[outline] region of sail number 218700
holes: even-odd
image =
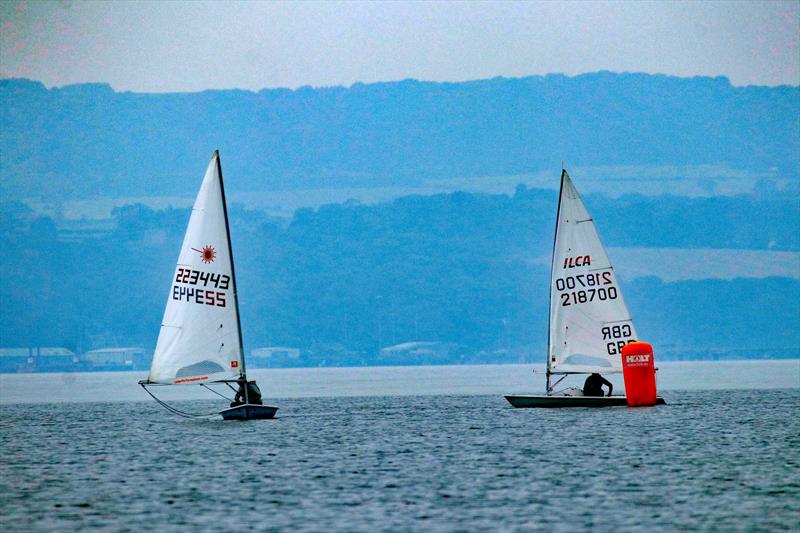
[[[602,301],[614,299],[618,298],[618,291],[613,285],[610,270],[608,271],[562,277],[555,280],[555,286],[560,296],[561,306],[575,305],[590,302],[597,300]],[[608,287],[605,285],[612,285]]]

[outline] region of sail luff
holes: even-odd
[[[566,171],[563,167],[560,182],[556,220],[555,226],[551,259],[551,288],[554,281],[555,269],[556,245],[558,235],[559,225],[561,217],[561,210],[563,190],[565,177],[567,175]],[[548,334],[546,356],[546,393],[550,395],[551,356],[551,328],[552,314],[550,310],[552,307],[552,289],[549,292],[548,313]]]
[[[232,248],[226,199],[223,176],[221,168],[221,163],[218,150],[215,150],[214,155],[216,159],[217,173],[220,186],[223,211],[228,250],[230,261],[232,290],[236,315],[236,327],[238,335],[238,339],[240,366],[240,376],[246,381],[246,368],[241,325],[235,269],[235,263]]]

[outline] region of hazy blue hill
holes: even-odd
[[[406,197],[376,205],[342,204],[299,210],[291,220],[271,218],[261,212],[231,208],[232,237],[237,266],[246,346],[295,346],[325,357],[328,364],[374,362],[380,347],[413,340],[448,342],[461,346],[461,354],[489,353],[481,361],[529,357],[539,362],[546,338],[549,268],[556,198],[553,191],[518,189],[514,195],[454,194]],[[136,204],[116,210],[114,232],[95,238],[64,242],[54,222],[16,203],[0,204],[0,239],[5,247],[0,259],[4,280],[0,287],[0,346],[54,345],[80,349],[128,345],[154,346],[189,209],[154,210]],[[779,350],[800,346],[800,280],[793,278],[717,279],[665,282],[656,278],[638,278],[624,284],[624,293],[642,334],[664,348],[700,350],[718,349]],[[652,206],[639,197],[590,196],[585,199],[609,245],[662,247],[678,247],[767,249],[773,240],[784,250],[799,251],[800,206],[795,199],[750,196],[702,199],[668,197]],[[727,231],[724,222],[736,219],[738,231]],[[490,355],[497,350],[507,350],[509,355]]]
[[[780,278],[687,281],[676,283],[664,283],[654,278],[641,278],[626,287],[626,299],[636,318],[638,331],[646,334],[653,343],[663,346],[710,348],[792,348],[796,354],[800,339],[798,328],[800,321],[800,280]]]
[[[603,72],[572,77],[553,75],[515,79],[500,78],[461,83],[397,82],[327,88],[276,89],[253,92],[235,90],[177,94],[143,94],[113,91],[108,85],[92,84],[47,89],[38,82],[16,79],[0,80],[0,193],[9,197],[73,197],[187,194],[195,185],[213,148],[233,156],[225,160],[226,174],[236,177],[239,191],[330,186],[412,185],[424,178],[503,175],[557,168],[562,159],[574,165],[673,165],[726,164],[732,168],[762,171],[777,169],[778,175],[797,179],[800,166],[800,88],[732,87],[726,78],[677,78],[668,76]]]
[[[598,195],[589,195],[585,200],[591,212],[602,228],[603,241],[607,246],[638,247],[714,248],[800,250],[800,206],[796,194],[774,194],[765,197],[754,195],[726,196],[703,198],[689,198],[674,196],[647,197],[638,195],[625,196],[614,200]]]

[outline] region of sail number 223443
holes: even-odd
[[[178,267],[172,293],[172,299],[186,301],[198,304],[220,307],[226,307],[226,293],[218,291],[205,289],[205,287],[224,290],[228,289],[230,282],[230,276],[225,274],[211,273]],[[190,285],[189,288],[183,285]]]

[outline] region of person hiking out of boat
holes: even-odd
[[[613,384],[597,373],[592,373],[585,381],[583,391],[584,396],[604,396],[604,392],[602,388],[603,384],[608,387],[608,396],[611,396],[613,389]]]
[[[229,405],[232,407],[245,404],[245,401],[252,405],[262,405],[261,395],[260,390],[255,381],[250,381],[246,383],[243,381],[239,381],[239,388],[235,396],[234,401]],[[245,386],[247,387],[245,395]]]

